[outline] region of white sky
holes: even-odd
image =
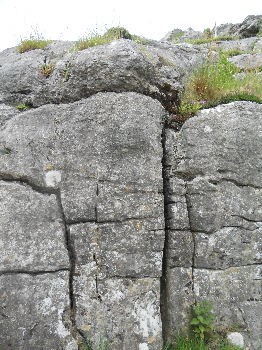
[[[113,26],[122,26],[129,30],[131,34],[137,34],[152,39],[161,39],[166,33],[175,28],[186,29],[190,27],[196,30],[202,30],[208,27],[212,28],[216,21],[217,25],[224,23],[240,23],[249,15],[262,15],[262,0],[251,0],[247,1],[235,0],[152,0],[39,0],[0,0],[0,50],[17,45],[23,39],[27,38],[36,31],[41,34],[47,39],[76,40],[95,30],[102,33],[107,29]]]

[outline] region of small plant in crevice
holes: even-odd
[[[19,104],[15,106],[17,107],[16,108],[21,111],[24,111],[30,108],[31,107],[23,104]]]
[[[41,74],[44,78],[48,78],[52,72],[54,68],[54,66],[55,65],[51,64],[44,63],[39,69],[39,70]]]
[[[211,332],[213,329],[213,322],[215,318],[215,315],[211,312],[212,308],[212,306],[209,302],[205,301],[201,303],[197,302],[195,306],[194,306],[192,310],[192,314],[193,316],[191,321],[190,324],[194,333],[198,336],[199,336],[201,340],[204,340],[207,334]]]
[[[83,343],[79,344],[79,349],[82,350],[108,350],[110,349],[109,344],[110,346],[110,342],[108,340],[104,340],[104,338],[100,335],[98,347],[96,348],[95,348],[92,340],[87,340]]]
[[[215,316],[212,312],[212,306],[207,300],[202,302],[198,302],[192,307],[192,311],[190,324],[190,328],[188,334],[178,333],[170,343],[166,343],[163,350],[227,350],[240,350],[239,346],[235,346],[228,342],[226,338],[228,330],[219,331],[213,328],[213,321],[215,320]]]

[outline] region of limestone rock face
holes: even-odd
[[[10,305],[2,319],[6,330],[1,335],[0,342],[10,348],[12,342],[24,348],[35,348],[41,340],[43,348],[66,349],[84,339],[98,347],[100,336],[110,341],[113,349],[135,349],[142,346],[151,349],[162,348],[162,326],[160,312],[160,283],[165,233],[162,163],[163,153],[161,135],[166,112],[159,102],[148,97],[132,92],[121,93],[100,93],[72,104],[47,105],[16,114],[6,122],[1,131],[0,185],[1,229],[1,258],[2,286],[6,302]],[[23,311],[28,316],[24,326],[28,341],[13,331],[7,337],[10,322],[22,322]],[[43,326],[50,312],[56,314],[50,321],[50,330],[38,334]],[[52,285],[48,299],[46,287],[38,285],[44,275],[46,285]],[[20,295],[19,283],[30,290],[27,296]],[[26,308],[16,315],[16,303],[26,304]],[[37,313],[37,308],[44,303],[47,313]],[[55,287],[59,289],[62,298],[57,299]],[[32,316],[26,309],[36,308]],[[38,287],[38,292],[32,298],[33,289]],[[35,277],[36,287],[29,281]],[[63,286],[58,277],[63,274]],[[4,105],[4,111],[9,109]]]
[[[186,122],[178,133],[168,129],[166,133],[166,185],[169,210],[168,223],[169,230],[166,257],[166,289],[164,295],[166,303],[166,334],[172,334],[174,329],[184,329],[192,300],[209,300],[213,306],[217,317],[216,322],[217,327],[230,328],[233,324],[241,327],[246,346],[256,349],[257,340],[262,336],[261,324],[256,316],[262,305],[261,295],[262,233],[261,165],[262,161],[261,147],[262,137],[262,106],[249,102],[234,102],[227,105],[222,105],[209,110],[203,110],[194,118]]]
[[[235,102],[202,111],[179,127],[173,129],[168,122],[170,109],[177,101],[185,78],[208,54],[208,48],[189,44],[149,41],[147,47],[121,38],[109,44],[77,52],[70,50],[74,43],[54,42],[45,49],[19,54],[13,48],[0,53],[0,308],[0,346],[2,350],[81,350],[92,345],[96,349],[105,344],[111,350],[158,350],[179,331],[187,332],[192,307],[196,301],[210,300],[216,316],[215,327],[231,334],[235,326],[242,346],[251,350],[257,350],[257,341],[262,342],[261,314],[262,310],[261,288],[262,272],[262,105],[249,102]],[[259,37],[236,40],[243,50],[261,50]],[[40,71],[44,64],[55,65],[47,79]],[[241,55],[229,59],[240,67],[246,57]],[[20,112],[15,106],[23,104],[32,107]],[[245,25],[253,30],[251,17]]]

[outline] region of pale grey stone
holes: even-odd
[[[28,186],[19,183],[15,183],[0,181],[0,232],[2,233],[0,239],[0,256],[1,264],[0,271],[52,271],[62,269],[69,269],[69,261],[68,252],[66,246],[65,230],[56,196],[47,194],[38,193]]]
[[[259,53],[253,53],[251,54],[247,53],[234,56],[228,59],[229,61],[239,68],[243,69],[244,70],[256,69],[259,70],[262,66],[262,53],[258,52]]]
[[[166,274],[166,289],[164,293],[164,296],[166,300],[163,310],[166,321],[165,338],[171,340],[179,332],[187,332],[189,324],[192,305],[194,301],[194,297],[192,291],[192,268],[176,267],[168,270]]]
[[[15,48],[3,51],[0,55],[0,102],[15,104],[21,103],[35,107],[45,104],[74,102],[100,92],[118,92],[133,91],[154,97],[160,100],[169,100],[171,91],[176,99],[178,91],[182,89],[181,80],[189,68],[191,71],[194,65],[201,63],[207,55],[207,49],[190,47],[185,46],[183,50],[164,43],[149,42],[149,46],[145,46],[126,39],[118,39],[109,44],[92,47],[78,52],[74,50],[70,52],[69,48],[70,44],[61,42],[55,42],[47,46],[45,50],[34,50],[19,54]],[[54,66],[53,70],[48,78],[42,77],[40,70],[44,64]]]
[[[76,257],[76,265],[90,266],[90,274],[99,276],[106,278],[118,276],[123,277],[161,277],[162,273],[162,256],[164,241],[164,224],[162,220],[156,219],[131,220],[121,223],[104,223],[106,224],[89,223],[79,224],[70,226],[70,237],[74,245]]]
[[[216,317],[215,324],[217,326],[222,325],[226,328],[234,325],[246,329],[250,332],[250,338],[256,338],[257,332],[254,328],[250,327],[246,322],[245,318],[246,312],[242,310],[242,305],[249,301],[250,313],[256,313],[256,302],[261,302],[261,290],[262,284],[261,265],[249,266],[235,267],[231,267],[222,271],[203,269],[194,269],[194,291],[198,300],[209,300],[213,306]]]
[[[77,326],[94,345],[98,347],[100,337],[109,343],[111,348],[117,350],[140,349],[143,344],[147,345],[148,350],[162,349],[162,329],[160,313],[160,284],[159,279],[149,278],[127,279],[129,278],[99,279],[95,280],[95,277],[89,275],[90,269],[83,265],[76,271],[81,275],[74,277],[74,289],[77,296],[76,301],[77,312],[76,317],[76,322]]]
[[[168,230],[168,265],[170,268],[177,267],[189,267],[193,265],[194,245],[193,236],[190,231],[178,231]]]
[[[232,344],[236,346],[238,346],[242,348],[244,347],[244,339],[241,333],[237,332],[232,332],[227,335],[227,340]]]
[[[69,343],[71,349],[77,349],[77,344],[67,328],[65,324],[71,322],[65,317],[70,307],[69,292],[68,280],[69,282],[69,272],[60,272],[36,275],[22,274],[6,274],[0,276],[1,303],[0,324],[0,343],[3,350],[12,349],[26,349],[31,350],[40,349],[61,350],[68,349]]]

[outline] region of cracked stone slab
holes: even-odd
[[[164,314],[165,322],[166,320],[165,338],[171,341],[178,332],[187,332],[190,319],[191,312],[191,308],[193,304],[194,300],[194,296],[192,290],[192,268],[178,267],[168,269],[166,276],[166,286],[164,298],[165,298]]]
[[[164,223],[162,218],[156,219],[144,220],[131,220],[121,223],[106,223],[102,224],[90,223],[78,224],[70,226],[70,237],[74,245],[76,257],[76,265],[90,266],[90,275],[106,278],[117,276],[123,277],[128,276],[137,278],[146,276],[155,277],[161,277],[162,273],[162,258],[164,242]]]
[[[167,230],[168,238],[168,245],[167,243],[168,249],[168,268],[181,267],[191,267],[193,262],[194,246],[194,242],[192,234],[190,231],[181,231]]]
[[[65,231],[60,209],[55,194],[42,194],[25,185],[19,183],[0,181],[0,230],[1,234],[0,241],[0,258],[1,264],[0,271],[49,271],[63,269],[69,269],[69,259],[65,241]]]
[[[129,192],[125,189],[136,187],[142,192],[156,192],[144,200],[147,194],[135,195],[130,195],[130,203],[125,204],[128,211],[132,207],[131,203],[140,198],[147,209],[152,207],[155,215],[160,213],[161,195],[156,195],[163,189],[162,170],[161,162],[163,153],[161,142],[162,122],[166,113],[160,103],[148,97],[133,93],[100,93],[82,101],[66,105],[48,105],[32,110],[27,111],[11,119],[0,134],[0,153],[3,149],[0,159],[1,172],[2,176],[24,179],[40,187],[51,189],[60,189],[62,204],[65,211],[65,217],[68,222],[89,221],[96,219],[97,196],[98,184],[102,192],[104,188],[109,201],[113,200],[115,193],[113,184],[111,187],[114,191],[110,195],[110,185],[101,185],[103,181],[114,183],[123,188],[123,193]],[[131,209],[138,214],[151,212],[137,206]],[[105,200],[103,205],[111,211],[110,206]],[[98,215],[102,216],[101,204]],[[10,149],[9,153],[4,154],[5,149]]]
[[[251,317],[257,315],[257,304],[260,307],[262,300],[261,296],[262,284],[262,265],[249,266],[235,267],[229,268],[223,271],[202,269],[194,269],[194,289],[197,299],[205,300],[209,300],[213,307],[216,316],[215,325],[218,326],[228,327],[236,325],[243,329],[244,333],[248,332],[249,336],[245,335],[245,341],[248,342],[251,338],[253,343],[257,342],[262,333],[258,333],[261,328],[261,315],[251,321]],[[260,326],[253,327],[252,323],[259,325]],[[249,323],[245,320],[249,317]],[[247,312],[247,305],[250,307]]]
[[[226,227],[211,235],[200,233],[195,234],[195,266],[199,268],[225,269],[230,267],[257,264],[262,264],[262,222],[258,223],[254,223],[255,228],[252,230],[245,229],[240,227]]]
[[[69,277],[69,273],[65,271],[63,272],[51,273],[38,275],[18,274],[12,274],[0,275],[0,296],[1,300],[0,311],[0,326],[1,330],[0,337],[0,343],[3,349],[24,349],[33,350],[38,349],[61,350],[77,350],[77,344],[64,324],[69,323],[67,312],[70,308],[69,291],[68,285]]]
[[[262,189],[239,185],[226,180],[217,183],[200,178],[196,178],[187,185],[187,189],[189,201],[189,211],[191,228],[193,231],[197,231],[209,233],[213,233],[225,227],[237,227],[246,229],[251,231],[259,227],[259,222],[262,222]]]
[[[93,277],[88,276],[89,267],[81,266],[77,271],[81,276],[74,276],[74,288],[76,295],[76,325],[95,346],[98,347],[100,335],[105,342],[107,340],[112,348],[116,350],[141,349],[153,350],[162,348],[162,329],[160,313],[160,279],[148,278],[130,279],[126,278],[104,279],[96,281]]]
[[[136,191],[132,189],[136,187],[131,185],[122,186],[117,184],[103,183],[98,185],[97,212],[97,222],[110,221],[121,221],[129,219],[159,218],[164,217],[164,205],[163,194],[154,192],[143,192],[143,186],[139,186]]]
[[[188,120],[176,136],[176,144],[173,145],[174,155],[173,171],[177,174],[182,174],[194,176],[201,175],[213,180],[225,179],[238,182],[239,184],[260,187],[262,182],[262,174],[261,170],[262,156],[261,150],[262,138],[262,105],[251,102],[233,102],[228,104],[218,106],[214,108],[200,111],[197,116]]]

